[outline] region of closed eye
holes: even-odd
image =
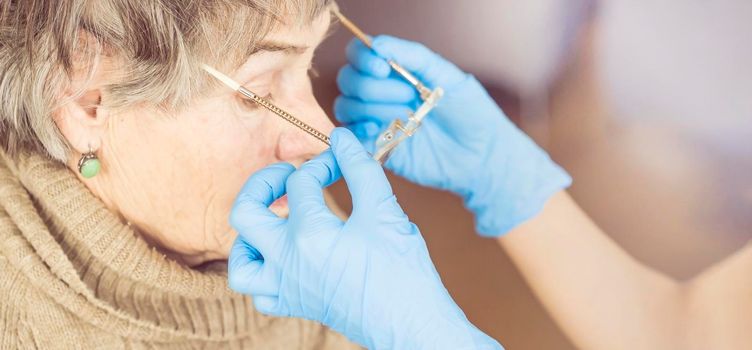
[[[251,111],[256,111],[263,107],[261,106],[257,103],[251,100],[240,95],[238,95],[241,100],[242,105],[248,110]],[[270,93],[265,96],[261,97],[269,102],[273,102],[273,95]]]

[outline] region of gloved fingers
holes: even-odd
[[[381,165],[373,159],[350,131],[342,128],[336,128],[331,135],[332,149],[352,197],[353,203],[353,215],[362,210],[372,211],[393,195],[392,189]]]
[[[357,38],[353,38],[348,45],[346,49],[346,56],[350,65],[360,72],[373,77],[383,79],[389,77],[391,72],[391,68],[384,58],[379,57],[375,52],[366,46]]]
[[[351,124],[369,120],[375,121],[382,127],[390,124],[393,120],[398,119],[407,120],[409,113],[413,112],[410,107],[404,104],[392,104],[370,103],[361,101],[357,99],[340,96],[335,100],[334,109],[336,118],[343,124]]]
[[[335,182],[341,177],[341,173],[331,150],[327,150],[315,158],[301,165],[299,169],[289,177],[287,181],[288,197],[290,209],[290,218],[304,221],[309,220],[326,221],[336,223],[342,223],[331,211],[326,204],[323,195],[323,189]]]
[[[285,221],[268,209],[270,205],[285,194],[286,189],[285,185],[288,177],[296,170],[291,164],[279,163],[267,167],[252,175],[243,187],[235,202],[230,215],[230,224],[237,232],[264,255],[271,254],[269,250],[280,237],[275,230]]]
[[[267,296],[263,296],[259,295],[253,297],[254,308],[263,314],[271,316],[282,316],[277,313],[278,305],[279,301],[278,297]]]
[[[389,36],[384,35],[373,38],[373,48],[379,56],[383,57],[388,60],[394,60],[405,68],[409,70],[425,83],[433,87],[442,87],[448,89],[461,82],[466,78],[466,74],[455,65],[421,44]]]
[[[365,121],[357,123],[348,125],[347,128],[351,130],[353,133],[359,140],[367,151],[373,154],[375,151],[376,146],[375,145],[377,139],[381,133],[383,128],[375,122],[371,121]]]
[[[337,79],[337,83],[342,94],[349,97],[371,102],[400,103],[409,103],[417,98],[417,94],[414,88],[406,82],[393,78],[380,79],[364,75],[355,70],[352,66],[346,64],[339,72]]]
[[[228,284],[231,289],[241,294],[252,295],[277,296],[279,291],[279,275],[270,267],[266,265],[264,260],[258,251],[241,237],[238,237],[232,247],[228,262]]]

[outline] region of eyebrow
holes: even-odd
[[[249,56],[253,55],[267,52],[276,53],[282,53],[287,55],[296,54],[302,54],[306,52],[309,48],[308,46],[300,46],[292,44],[272,41],[265,41],[256,45],[250,49]]]
[[[291,54],[299,55],[304,53],[311,47],[307,46],[301,46],[287,43],[272,41],[263,41],[248,50],[247,56],[252,56],[257,54],[269,52],[270,53],[282,53],[286,55],[293,55]],[[339,23],[335,16],[331,15],[330,23],[322,39],[322,41],[333,35],[337,28]]]

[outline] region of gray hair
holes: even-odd
[[[243,62],[254,46],[279,23],[293,21],[299,24],[310,22],[331,4],[332,0],[0,0],[0,147],[10,155],[26,150],[44,152],[61,161],[67,158],[70,147],[57,128],[52,116],[56,108],[67,102],[60,98],[71,87],[71,77],[82,72],[93,75],[103,57],[116,61],[117,71],[108,72],[108,83],[104,88],[108,96],[107,108],[115,110],[138,106],[148,106],[176,112],[212,84],[200,70],[200,63],[207,62],[221,68],[233,68]]]

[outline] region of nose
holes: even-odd
[[[297,166],[323,152],[328,146],[316,138],[286,121],[280,119],[279,122],[285,124],[279,136],[276,152],[277,158],[284,162],[288,162]],[[329,118],[312,95],[304,101],[298,101],[294,110],[288,109],[289,112],[302,121],[319,131],[327,135],[333,130],[334,126]]]

